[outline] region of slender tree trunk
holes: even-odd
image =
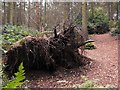
[[[40,21],[39,23],[39,2],[36,2],[36,21],[37,25],[36,25],[38,32],[40,30],[40,26],[39,25]]]
[[[118,19],[120,19],[120,0],[118,3]]]
[[[24,2],[24,10],[23,15],[24,17],[23,22],[24,26],[26,23],[26,19],[25,14],[26,16],[26,9],[25,11],[26,7],[26,2]],[[24,1],[25,1],[26,0],[24,0]]]
[[[88,36],[87,25],[87,4],[88,3],[84,2],[82,4],[82,28],[84,40],[88,40]]]
[[[64,5],[64,17],[65,21],[68,20],[70,20],[70,2],[65,2]]]
[[[11,2],[10,5],[10,24],[13,25],[13,2]]]
[[[4,19],[3,17],[4,21],[3,19],[3,24],[6,24],[6,5],[5,7],[6,3],[4,2],[3,2],[4,14]],[[5,1],[6,0],[4,0],[4,1]]]
[[[20,2],[20,8],[19,17],[20,25],[22,25],[22,2]]]
[[[39,16],[40,28],[40,32],[42,29],[42,2],[40,2],[39,14],[40,18]]]
[[[91,2],[91,9],[92,17],[94,17],[94,2]]]
[[[31,9],[30,5],[30,1],[29,0],[28,9],[28,27],[30,27],[30,7]]]
[[[45,0],[44,11],[44,26],[43,24],[44,29],[41,31],[45,31],[46,29],[46,8],[47,10],[46,4],[47,6],[46,0]]]
[[[7,3],[3,2],[4,6],[3,5],[4,11],[4,19],[3,17],[4,21],[3,19],[3,24],[6,24],[6,4]],[[4,0],[4,1],[5,1],[6,0]]]
[[[7,22],[8,24],[12,24],[13,18],[13,13],[12,12],[13,8],[12,5],[13,7],[12,2],[8,2],[7,15]]]
[[[16,2],[13,2],[13,5],[14,9],[13,7],[14,12],[13,23],[15,25],[17,25],[17,13]]]
[[[70,2],[68,7],[69,9],[69,19],[71,22],[73,18],[72,13],[72,2]]]
[[[110,2],[107,2],[108,14],[109,20],[111,20],[111,7]]]
[[[7,2],[8,5],[7,10],[7,23],[10,24],[10,2]]]
[[[114,6],[113,8],[113,2],[110,2],[110,20],[113,20],[113,10]]]
[[[116,13],[117,17],[116,15],[116,20],[118,20],[119,16],[119,2],[116,2]]]

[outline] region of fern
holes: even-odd
[[[24,71],[23,63],[20,64],[17,74],[16,72],[15,75],[16,76],[14,80],[10,81],[5,87],[2,88],[16,88],[24,83],[24,81],[23,81],[25,78],[24,74],[25,76],[25,69]]]

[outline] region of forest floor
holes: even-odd
[[[30,82],[28,86],[28,87],[33,88],[65,88],[69,87],[69,88],[76,84],[80,84],[82,83],[81,76],[85,76],[90,80],[91,80],[95,81],[98,86],[105,86],[109,84],[109,85],[113,85],[117,87],[118,83],[118,42],[117,37],[114,36],[114,37],[109,34],[104,34],[100,35],[93,35],[89,37],[96,42],[94,42],[94,43],[97,48],[93,50],[86,50],[85,57],[86,55],[91,62],[90,64],[83,67],[76,68],[70,69],[65,69],[60,67],[54,74],[50,74],[40,71],[32,71],[28,74],[27,78]]]

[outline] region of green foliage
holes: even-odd
[[[111,35],[115,36],[116,35],[120,34],[120,29],[118,28],[112,28],[111,31]]]
[[[92,12],[90,8],[88,14],[87,27],[89,34],[95,34],[93,33],[101,34],[105,33],[109,31],[110,31],[109,28],[109,20],[107,15],[104,11],[103,8],[99,7],[94,9],[94,13],[92,15]],[[81,18],[77,18],[76,22],[75,20],[76,24],[82,25],[82,19]]]
[[[1,34],[2,39],[1,37],[2,45],[4,50],[7,50],[10,46],[11,45],[15,42],[21,39],[26,36],[31,35],[32,35],[32,31],[31,33],[27,28],[20,26],[16,26],[6,25],[3,27],[2,36]]]
[[[106,88],[106,90],[110,90],[108,89],[112,90],[110,89],[115,90],[115,86],[113,85],[99,86],[95,83],[95,81],[90,80],[85,76],[81,76],[81,78],[83,82],[81,85],[79,84],[74,85],[73,88],[77,88],[78,90],[82,90],[80,89],[85,90],[91,90],[95,89],[96,90],[100,90],[100,88]]]
[[[2,88],[16,88],[24,83],[25,78],[24,74],[25,76],[25,71],[23,65],[23,63],[21,63],[18,69],[18,71],[19,72],[15,73],[15,79],[14,79],[11,81],[4,87]]]
[[[114,24],[115,22],[115,25],[111,27],[111,35],[115,36],[116,35],[120,34],[120,20],[116,21],[111,22]]]
[[[112,28],[117,28],[118,24],[117,26],[118,21],[116,20],[110,20],[109,22],[109,26],[110,30]]]
[[[84,90],[89,90],[95,86],[95,83],[93,81],[89,80],[87,80],[89,79],[84,76],[81,76],[81,78],[83,82],[80,86],[80,84],[74,85],[74,88],[82,88]]]
[[[88,14],[89,14],[88,21],[88,27],[87,25],[88,29],[89,34],[95,34],[93,33],[101,34],[105,33],[109,31],[109,22],[108,18],[103,9],[99,7],[100,8],[96,8],[93,14],[93,16],[91,10],[90,10]]]
[[[89,42],[91,43],[87,43],[85,46],[85,49],[92,50],[92,49],[96,49],[96,47],[93,43]]]
[[[47,31],[45,32],[41,32],[34,30],[31,29],[26,27],[20,26],[13,25],[15,26],[8,25],[4,25],[6,26],[3,26],[2,35],[0,35],[0,46],[1,44],[2,48],[0,48],[1,51],[6,52],[6,50],[8,50],[12,44],[19,40],[21,40],[23,37],[28,36],[41,36],[45,34],[52,33]]]

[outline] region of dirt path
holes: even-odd
[[[91,37],[94,41],[95,39],[95,44],[97,47],[97,49],[91,50],[89,51],[88,49],[87,52],[86,56],[94,60],[95,60],[96,63],[95,64],[91,71],[87,73],[87,76],[90,78],[88,79],[97,80],[97,84],[101,85],[105,85],[109,84],[112,85],[110,84],[117,86],[118,84],[117,85],[118,81],[118,44],[117,37],[112,37],[112,36],[108,34],[105,34],[101,35],[95,35]]]
[[[87,50],[85,55],[93,60],[93,63],[90,67],[86,66],[81,68],[81,67],[68,70],[66,69],[60,68],[58,71],[53,74],[49,74],[44,72],[40,72],[36,71],[29,73],[28,78],[30,81],[29,87],[34,88],[38,87],[41,88],[56,88],[71,87],[75,84],[80,84],[82,82],[80,76],[83,75],[87,76],[90,80],[95,80],[98,85],[102,85],[104,86],[108,84],[117,86],[118,78],[118,61],[117,63],[118,57],[118,45],[117,38],[115,37],[113,37],[108,34],[105,34],[101,35],[95,35],[91,37],[94,41],[95,39],[95,44],[97,47],[97,49],[91,50]]]

